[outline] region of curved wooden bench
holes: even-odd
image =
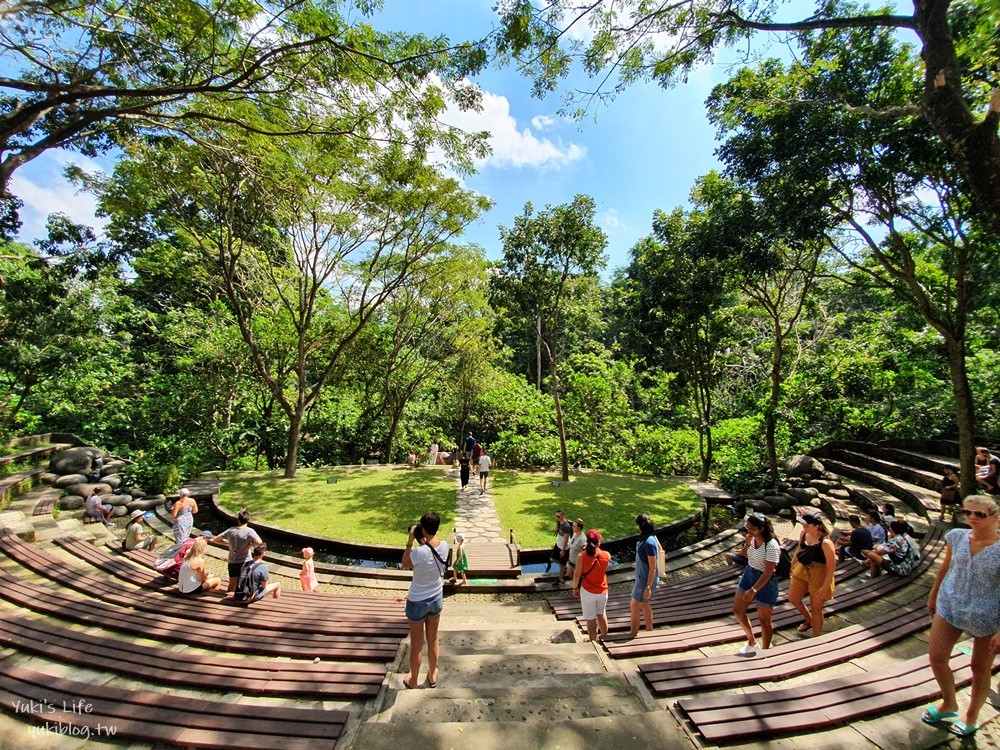
[[[665,696],[777,681],[848,661],[884,647],[930,627],[925,600],[921,597],[917,601],[863,625],[854,625],[812,638],[776,646],[766,652],[766,658],[751,658],[729,655],[640,664],[638,669],[656,695]]]
[[[95,600],[21,579],[0,571],[0,597],[18,606],[55,618],[160,641],[182,643],[201,648],[219,651],[300,658],[304,655],[324,659],[354,661],[389,662],[394,659],[401,639],[346,635],[339,637],[317,634],[270,632],[200,621],[192,616],[183,618],[140,611]]]
[[[0,705],[19,719],[43,726],[49,731],[86,739],[109,739],[164,743],[184,747],[231,749],[238,747],[250,747],[256,750],[306,750],[335,747],[348,718],[347,711],[281,707],[190,698],[171,694],[90,684],[55,677],[0,661]]]
[[[33,485],[36,478],[46,472],[46,468],[38,468],[17,473],[0,479],[0,499],[5,498],[14,492],[20,489],[23,484]]]
[[[115,605],[139,611],[185,618],[195,615],[200,622],[238,626],[242,628],[287,633],[322,634],[331,638],[366,637],[403,638],[409,631],[402,613],[395,617],[371,615],[341,617],[335,607],[323,608],[318,606],[311,612],[275,612],[244,605],[231,599],[214,599],[183,596],[175,589],[155,591],[149,595],[103,577],[87,574],[80,568],[47,555],[32,545],[8,535],[0,535],[0,550],[24,567],[62,586]]]
[[[3,645],[44,657],[54,662],[92,668],[97,664],[102,669],[160,684],[197,690],[211,689],[249,694],[317,697],[367,698],[377,696],[385,674],[385,667],[359,662],[292,662],[229,657],[191,652],[180,654],[173,650],[117,639],[110,645],[92,635],[62,627],[48,620],[35,619],[24,616],[0,615],[0,641]]]
[[[328,614],[335,619],[354,618],[389,618],[394,621],[404,616],[404,606],[393,598],[372,597],[282,590],[281,600],[265,599],[253,604],[253,611],[279,613],[286,619],[291,612],[304,612],[314,616]],[[123,552],[118,544],[110,542],[103,548],[72,536],[54,540],[55,544],[79,559],[98,569],[132,585],[189,600],[178,592],[176,581],[165,577],[151,567],[155,556],[142,550]],[[201,600],[220,601],[227,599],[225,590],[200,594]],[[146,560],[146,565],[131,557],[135,552],[137,559]]]
[[[897,711],[904,707],[919,705],[939,697],[940,691],[929,666],[928,657],[924,655],[895,665],[890,672],[867,673],[802,685],[794,688],[681,700],[677,704],[710,743],[728,743],[794,732],[812,732],[882,713]],[[954,672],[957,686],[963,687],[971,683],[971,657],[956,649],[951,656],[950,669]],[[901,746],[906,745],[904,737],[899,740]]]
[[[735,618],[730,617],[722,621],[715,621],[687,627],[667,630],[643,631],[633,638],[625,638],[615,635],[605,639],[603,643],[604,647],[613,658],[622,658],[680,652],[708,646],[738,641],[746,637]],[[924,539],[921,562],[908,576],[902,577],[883,575],[852,590],[839,592],[833,602],[823,610],[828,615],[878,600],[888,594],[899,590],[916,580],[928,570],[944,546],[941,530],[935,527]],[[786,601],[776,606],[772,621],[775,631],[796,626],[801,622],[802,615]]]

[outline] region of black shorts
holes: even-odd
[[[554,562],[563,563],[564,559],[565,559],[569,556],[564,554],[564,550],[561,550],[558,545],[554,545],[550,554],[550,560]]]
[[[238,580],[241,571],[245,563],[234,563],[230,562],[228,565],[228,575],[230,579],[234,580]]]
[[[205,584],[200,584],[196,589],[186,592],[181,592],[182,594],[187,596],[196,595],[202,593],[204,589],[203,586]]]

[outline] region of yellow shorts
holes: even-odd
[[[811,598],[816,598],[822,591],[824,582],[826,578],[826,563],[815,563],[805,566],[795,562],[792,567],[790,578],[789,594],[797,591],[803,596],[807,590]],[[834,591],[834,583],[832,580],[826,598],[832,598]]]

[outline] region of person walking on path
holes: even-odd
[[[470,478],[470,460],[468,455],[466,452],[462,452],[459,456],[460,476],[461,491],[466,491]]]
[[[468,435],[465,439],[464,444],[464,450],[467,454],[471,454],[477,441],[474,437],[472,431],[469,431]]]
[[[644,621],[646,630],[653,631],[653,619],[651,603],[652,595],[658,585],[657,564],[659,549],[659,541],[656,536],[654,527],[648,515],[643,513],[636,516],[635,522],[639,532],[639,540],[636,547],[635,564],[635,580],[630,600],[630,637],[637,637],[640,625],[640,614]]]
[[[971,529],[953,529],[945,535],[946,547],[945,556],[928,598],[927,609],[933,617],[928,655],[931,667],[942,694],[942,701],[924,707],[921,718],[924,723],[935,725],[951,722],[948,731],[960,737],[972,736],[978,729],[978,715],[990,692],[992,667],[1000,648],[1000,552],[1000,508],[994,500],[982,495],[971,495],[963,501],[962,515]],[[955,678],[950,666],[951,654],[963,631],[974,637],[971,660],[972,685],[969,705],[960,720]]]
[[[260,545],[264,543],[255,530],[249,527],[250,515],[248,511],[244,509],[237,514],[237,526],[230,528],[211,539],[212,543],[225,541],[229,548],[228,565],[228,593],[234,593],[243,565],[252,558],[251,549],[256,545]]]
[[[484,494],[487,489],[488,477],[493,462],[490,456],[486,452],[484,448],[481,455],[478,460],[479,475],[480,481],[480,495]]]
[[[481,458],[484,454],[485,450],[483,446],[480,442],[476,441],[471,450],[471,457],[474,474],[478,474],[481,470],[480,465]]]
[[[823,605],[834,593],[834,576],[837,560],[836,550],[823,519],[818,513],[805,513],[801,519],[803,525],[800,533],[798,549],[793,559],[788,597],[789,602],[802,614],[804,620],[796,630],[801,633],[811,631],[813,636],[820,636],[824,624]],[[806,608],[803,601],[807,594],[810,599],[810,608]]]
[[[763,649],[770,649],[773,634],[772,619],[773,608],[778,599],[778,584],[775,571],[780,558],[780,547],[774,533],[771,521],[764,516],[753,514],[748,517],[746,525],[751,541],[748,547],[748,565],[739,581],[734,601],[733,612],[747,636],[747,643],[736,652],[741,656],[755,656],[758,646],[753,627],[747,615],[747,610],[751,602],[755,601],[761,626],[761,640]]]
[[[404,687],[414,689],[418,687],[423,645],[426,640],[428,656],[428,686],[436,689],[438,682],[439,645],[438,632],[443,606],[443,575],[446,569],[448,550],[448,544],[436,536],[441,523],[437,513],[429,512],[422,516],[419,523],[410,528],[407,542],[402,559],[403,569],[414,571],[407,597],[405,611],[409,625],[410,647],[410,670],[403,680]]]
[[[198,505],[187,488],[182,488],[179,492],[179,498],[174,504],[171,511],[173,519],[173,532],[176,543],[180,543],[189,537],[193,526],[193,514],[198,512]]]
[[[572,524],[566,519],[564,510],[560,509],[555,512],[556,526],[556,539],[550,554],[550,558],[546,573],[553,562],[559,566],[559,578],[553,583],[554,587],[561,586],[565,581],[571,533],[572,535]]]
[[[587,625],[588,635],[591,642],[597,641],[599,633],[602,638],[607,636],[609,631],[606,610],[609,590],[606,573],[611,555],[606,551],[599,549],[601,535],[596,529],[590,529],[585,535],[586,547],[579,557],[577,566],[574,571],[573,588],[573,596],[580,598],[583,615]]]

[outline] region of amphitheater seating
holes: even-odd
[[[767,657],[750,659],[734,655],[729,655],[640,664],[639,670],[655,695],[665,696],[778,681],[835,664],[840,664],[877,650],[930,627],[925,598],[921,597],[908,606],[897,609],[864,625],[853,625],[815,637],[775,646],[767,652]]]
[[[745,637],[742,629],[732,617],[726,620],[709,622],[687,627],[665,630],[643,631],[633,638],[614,636],[605,639],[603,646],[613,658],[623,658],[680,652],[706,646],[738,641]],[[900,577],[883,575],[851,590],[838,590],[835,598],[825,609],[826,614],[831,614],[875,601],[892,592],[899,590],[918,578],[931,566],[944,545],[941,530],[936,527],[924,537],[921,562],[908,576]],[[802,616],[787,602],[776,607],[772,621],[776,631],[798,625]]]
[[[847,676],[779,690],[768,690],[750,694],[740,693],[682,700],[676,704],[709,743],[730,743],[796,732],[811,732],[859,720],[865,717],[920,704],[938,697],[940,692],[925,655],[895,665],[891,671]],[[951,665],[959,688],[971,683],[970,657],[957,649],[951,656]],[[900,747],[905,743],[905,738],[901,738]]]
[[[385,622],[386,618],[398,624],[403,616],[403,606],[393,599],[372,597],[326,594],[317,592],[283,591],[280,600],[267,599],[253,604],[253,611],[279,613],[286,619],[290,612],[307,612],[314,616],[328,616],[334,619],[360,618],[370,622]],[[180,597],[176,589],[176,582],[163,576],[152,569],[153,554],[140,550],[127,553],[121,551],[117,542],[109,542],[103,549],[83,540],[67,537],[54,540],[58,546],[83,561],[123,581],[144,588]],[[204,593],[201,598],[210,601],[219,601],[227,599],[224,591]]]
[[[185,617],[156,614],[89,598],[0,572],[0,597],[16,605],[49,616],[136,636],[218,650],[223,644],[229,652],[298,658],[305,655],[327,659],[355,661],[388,662],[394,658],[401,638],[351,634],[333,636],[324,634],[269,631],[253,628],[235,628],[231,625],[202,621],[196,607],[202,603],[193,601]]]
[[[49,497],[39,501],[34,507],[32,511],[32,515],[36,516],[51,515],[54,509],[56,501],[56,497]]]
[[[54,662],[89,668],[99,665],[101,669],[167,686],[201,690],[210,689],[251,694],[317,697],[361,698],[377,696],[385,674],[384,666],[358,662],[327,662],[262,660],[204,654],[188,651],[181,656],[174,650],[117,639],[112,646],[85,633],[60,626],[49,620],[3,614],[0,618],[0,643],[8,647],[42,656]]]
[[[347,711],[283,707],[190,698],[167,693],[125,689],[58,678],[11,664],[4,660],[0,665],[0,704],[19,718],[43,726],[50,732],[81,739],[108,739],[113,732],[113,739],[175,744],[184,747],[229,750],[236,747],[252,747],[256,750],[309,750],[335,747],[348,718]],[[84,705],[87,711],[72,709]]]
[[[54,558],[15,537],[0,535],[0,550],[25,567],[65,587],[118,606],[161,615],[171,615],[181,618],[190,617],[195,606],[200,622],[287,633],[323,634],[334,639],[363,636],[373,632],[382,638],[403,637],[409,632],[401,613],[395,617],[372,615],[357,616],[343,615],[334,607],[306,612],[271,612],[255,607],[246,607],[231,600],[199,598],[195,602],[172,589],[146,593],[99,576],[87,574],[83,569]]]

